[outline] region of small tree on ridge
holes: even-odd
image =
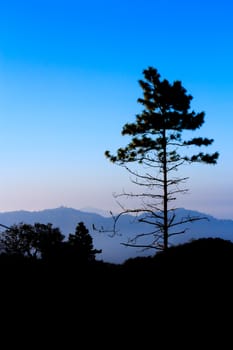
[[[79,261],[84,262],[92,262],[96,259],[95,255],[100,253],[103,251],[101,250],[94,249],[93,243],[93,239],[83,222],[79,222],[76,227],[75,232],[75,234],[69,234],[68,240],[68,244],[70,248],[72,248],[73,257],[74,255]]]

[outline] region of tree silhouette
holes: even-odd
[[[54,228],[52,224],[50,223],[47,224],[35,223],[33,228],[35,236],[37,237],[37,241],[36,245],[42,259],[49,258],[49,259],[53,258],[57,255],[58,255],[61,248],[61,247],[64,243],[63,241],[65,237],[61,232],[59,228],[57,227]]]
[[[95,255],[102,252],[102,250],[100,250],[94,249],[92,236],[89,234],[89,230],[86,227],[83,222],[79,222],[76,227],[75,232],[75,234],[69,234],[68,241],[68,245],[71,249],[70,250],[71,255],[77,260],[83,262],[88,262],[95,261]]]
[[[33,225],[23,223],[19,223],[21,224],[11,226],[1,233],[1,237],[0,241],[2,250],[6,253],[10,255],[19,255],[27,257],[42,258],[49,255],[54,248],[63,241],[64,237],[60,232],[59,228],[53,228],[51,223],[45,224],[36,223]]]
[[[121,193],[115,197],[136,198],[141,201],[139,207],[132,209],[128,209],[120,203],[122,211],[115,219],[115,223],[123,213],[135,213],[139,221],[153,226],[152,231],[145,233],[137,234],[123,245],[166,250],[169,245],[169,237],[184,233],[185,229],[179,229],[179,225],[192,221],[201,219],[196,217],[187,217],[176,221],[175,209],[172,205],[177,195],[189,191],[181,186],[188,178],[184,177],[177,177],[177,170],[185,163],[191,164],[196,162],[210,164],[216,164],[219,155],[218,152],[211,154],[200,152],[193,154],[192,150],[193,146],[208,146],[213,143],[213,139],[197,137],[187,139],[182,138],[185,131],[188,137],[190,132],[200,128],[204,122],[204,112],[196,113],[190,109],[191,96],[182,85],[180,81],[175,81],[171,84],[166,79],[161,80],[157,69],[150,67],[143,71],[144,80],[138,80],[143,92],[143,98],[139,98],[138,102],[143,106],[142,112],[137,115],[135,123],[127,123],[123,126],[122,135],[130,136],[131,140],[126,147],[117,149],[117,155],[112,155],[109,151],[105,152],[106,157],[112,162],[124,167],[131,176],[131,181],[144,190],[139,193]],[[132,168],[132,163],[141,165],[140,173],[136,168]],[[191,148],[192,155],[186,153]]]

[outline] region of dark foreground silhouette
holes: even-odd
[[[95,260],[88,261],[77,259],[68,250],[59,255],[53,254],[51,259],[39,259],[11,254],[0,254],[1,291],[14,290],[16,292],[33,290],[36,294],[39,290],[55,291],[59,293],[67,293],[71,291],[78,293],[85,290],[93,295],[98,294],[116,293],[120,290],[122,295],[127,292],[135,294],[145,291],[150,294],[176,287],[177,291],[185,286],[187,288],[212,288],[221,285],[223,289],[231,286],[233,270],[233,243],[219,238],[204,238],[170,248],[165,252],[159,252],[155,256],[134,258],[126,260],[123,264],[113,264]]]
[[[44,344],[49,338],[53,345],[60,342],[62,336],[66,342],[84,343],[86,348],[99,342],[103,346],[108,346],[110,341],[116,345],[128,348],[141,342],[143,349],[149,348],[152,336],[158,333],[158,337],[165,333],[167,341],[179,342],[189,336],[191,340],[195,332],[195,339],[209,340],[208,328],[211,324],[218,328],[231,316],[231,311],[233,294],[232,281],[233,253],[233,243],[220,239],[207,238],[198,240],[169,249],[165,252],[158,253],[153,257],[141,257],[130,259],[119,265],[96,260],[87,262],[67,258],[41,259],[4,254],[0,255],[0,275],[1,315],[6,327],[11,333],[20,327],[24,335]]]

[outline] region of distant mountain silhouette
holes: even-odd
[[[136,233],[148,230],[148,225],[135,222],[134,217],[129,215],[122,216],[118,226],[119,230],[118,235],[111,237],[109,233],[105,232],[101,233],[93,229],[93,225],[97,230],[102,228],[106,231],[111,231],[113,226],[113,221],[112,217],[108,217],[92,212],[88,212],[66,207],[59,207],[59,208],[40,210],[42,211],[20,211],[4,212],[0,213],[0,224],[8,226],[15,224],[24,223],[33,224],[36,222],[47,224],[52,223],[54,227],[59,227],[62,233],[66,236],[70,233],[74,233],[77,223],[82,221],[88,229],[93,238],[93,242],[96,249],[102,249],[102,253],[98,255],[97,259],[113,263],[121,263],[130,258],[138,256],[146,256],[155,254],[155,250],[150,250],[142,251],[136,248],[126,247],[120,244],[127,241],[127,237]],[[195,211],[180,208],[176,210],[177,219],[188,215],[198,217],[204,217],[208,219],[186,224],[184,227],[188,229],[185,234],[173,237],[172,243],[175,245],[188,242],[194,239],[211,237],[215,238],[219,237],[223,239],[233,241],[233,220],[225,220],[217,219],[209,215]]]

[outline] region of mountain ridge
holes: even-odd
[[[125,247],[121,243],[126,241],[128,236],[133,235],[138,232],[139,226],[142,230],[146,230],[146,226],[135,222],[135,218],[130,215],[123,215],[119,224],[119,234],[111,237],[111,231],[113,227],[113,221],[109,211],[109,216],[103,216],[98,213],[93,212],[88,212],[73,208],[61,206],[56,208],[46,209],[35,211],[22,210],[6,212],[0,212],[0,225],[11,226],[15,224],[24,223],[33,224],[37,222],[46,224],[51,223],[55,227],[59,227],[62,233],[67,237],[69,233],[74,233],[76,225],[82,221],[88,229],[93,239],[93,244],[96,249],[102,249],[102,253],[97,258],[107,262],[116,263],[121,263],[130,258],[141,256],[155,255],[156,250],[147,250],[141,251],[135,248]],[[219,237],[224,239],[233,241],[233,220],[222,219],[218,219],[213,216],[201,212],[182,208],[176,209],[176,217],[181,217],[192,216],[205,218],[208,220],[200,220],[186,224],[187,231],[184,235],[173,236],[172,243],[174,245],[185,243],[194,239],[210,237]],[[97,231],[102,228],[104,232]],[[1,228],[0,233],[5,229]]]

